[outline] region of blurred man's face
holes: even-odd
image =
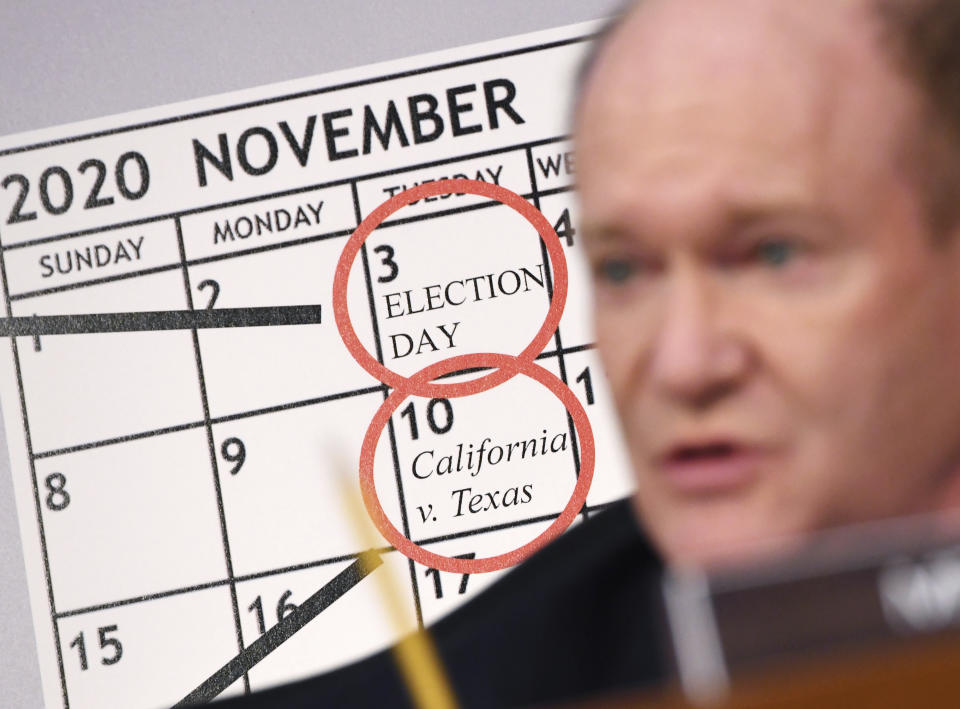
[[[579,176],[586,247],[595,275],[597,341],[617,400],[637,479],[636,505],[656,544],[673,560],[709,561],[750,540],[800,533],[823,526],[934,508],[956,500],[960,438],[960,234],[935,243],[908,159],[919,100],[876,45],[874,22],[860,2],[755,0],[648,0],[604,47],[587,85],[577,120]]]

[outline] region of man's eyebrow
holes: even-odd
[[[772,200],[764,203],[735,203],[724,208],[704,238],[711,239],[738,234],[753,227],[766,223],[822,229],[832,229],[838,227],[838,219],[830,211],[794,200],[784,201]],[[597,221],[583,219],[579,228],[588,241],[600,245],[629,241],[644,242],[649,229],[643,229],[627,217],[616,217]]]
[[[734,204],[726,213],[721,223],[721,231],[738,232],[764,222],[772,222],[789,223],[793,225],[820,227],[835,227],[838,221],[836,215],[826,209],[797,201],[788,201],[778,202],[772,201],[765,204]]]

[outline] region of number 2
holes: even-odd
[[[105,182],[107,171],[106,165],[101,160],[95,159],[88,159],[80,164],[78,170],[82,174],[92,168],[96,171],[95,181],[85,202],[84,209],[91,209],[110,205],[114,203],[114,199],[112,196],[100,197],[100,192]]]
[[[198,284],[197,289],[199,292],[209,288],[211,289],[211,295],[205,309],[213,309],[220,292],[220,286],[218,282],[212,279],[205,279]]]
[[[12,208],[6,224],[13,224],[37,219],[37,211],[22,212],[29,191],[30,185],[28,178],[21,174],[11,174],[4,178],[0,186],[6,189],[12,184],[16,183],[20,189],[16,202]]]

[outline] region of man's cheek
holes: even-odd
[[[864,344],[846,324],[829,317],[813,317],[805,313],[792,314],[785,309],[777,326],[766,331],[758,353],[761,364],[795,415],[814,414],[830,418],[844,402],[849,392],[856,390],[856,383],[864,374]]]

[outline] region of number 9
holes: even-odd
[[[234,467],[230,470],[230,475],[237,475],[244,464],[246,456],[245,446],[242,440],[233,436],[223,441],[220,451],[223,458],[230,463],[235,463]]]

